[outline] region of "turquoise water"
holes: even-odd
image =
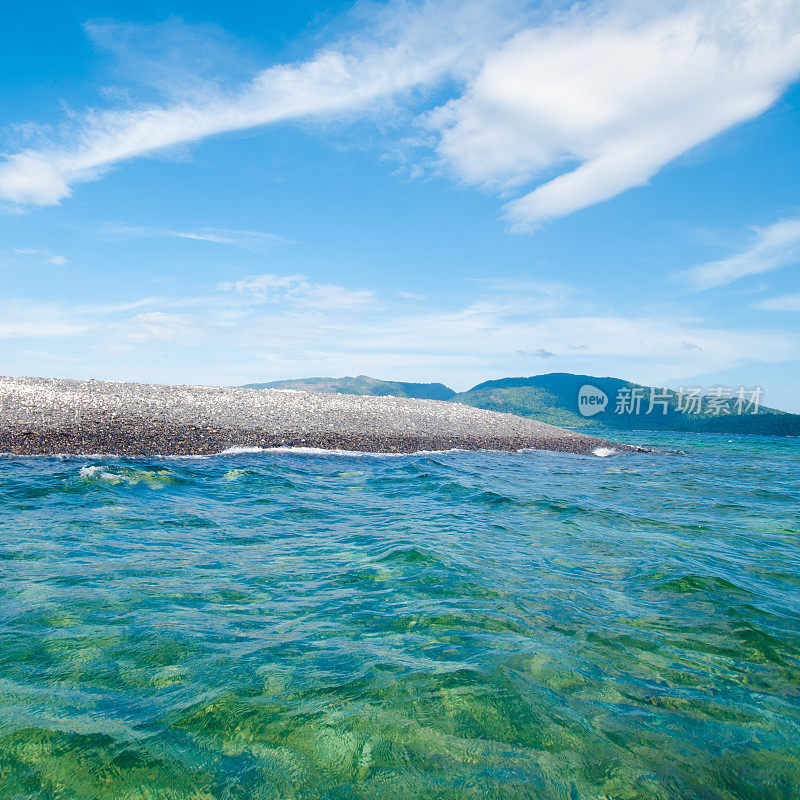
[[[685,450],[678,454],[618,454],[605,459],[548,453],[454,453],[392,457],[267,453],[156,461],[0,457],[0,798],[555,798],[800,798],[800,443],[796,440],[631,433],[630,440]]]

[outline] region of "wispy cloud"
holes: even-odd
[[[755,304],[755,308],[768,311],[789,312],[800,312],[800,293],[793,293],[766,299],[760,302]]]
[[[543,353],[570,371],[577,371],[580,365],[615,363],[620,367],[646,364],[655,379],[667,380],[690,372],[698,374],[728,367],[748,360],[777,361],[800,355],[800,338],[775,333],[744,331],[707,327],[685,319],[641,314],[622,317],[614,314],[533,314],[524,319],[499,307],[495,313],[487,312],[490,302],[476,302],[465,308],[448,311],[439,309],[411,316],[401,315],[374,321],[341,336],[348,346],[378,352],[401,350],[412,353],[438,352],[472,356],[476,363],[489,364],[499,359],[507,361],[512,353],[529,354],[540,360]],[[693,344],[687,351],[687,341]]]
[[[240,86],[219,87],[209,82],[177,96],[167,104],[108,110],[91,110],[74,118],[74,122],[63,130],[62,141],[12,154],[0,168],[0,197],[10,202],[43,205],[56,204],[71,194],[73,183],[96,179],[118,162],[229,131],[242,130],[286,120],[371,111],[376,101],[439,81],[465,59],[475,59],[476,48],[482,48],[498,17],[492,9],[508,4],[497,0],[469,1],[458,3],[397,4],[378,16],[364,32],[327,46],[305,61],[268,67]]]
[[[724,259],[699,265],[677,274],[678,278],[684,281],[697,290],[702,290],[729,284],[741,278],[774,270],[800,262],[800,217],[780,221],[766,228],[756,230],[756,241],[748,248],[742,252]]]
[[[51,251],[47,249],[37,248],[19,248],[12,251],[19,256],[31,256],[39,258],[45,263],[58,266],[62,266],[68,263],[68,259],[64,256],[59,254],[55,254]]]
[[[292,243],[291,240],[272,233],[248,230],[211,227],[205,227],[194,230],[178,230],[154,226],[143,226],[117,222],[105,222],[97,229],[100,237],[118,240],[148,238],[174,238],[214,243],[252,251],[263,251],[277,245]]]
[[[91,315],[101,315],[121,313],[147,307],[163,306],[169,303],[169,299],[162,297],[154,296],[137,299],[133,301],[116,303],[97,303],[93,304],[77,305],[73,307],[74,312],[78,314]],[[184,303],[185,299],[180,302]]]
[[[525,229],[607,199],[647,182],[664,166],[697,145],[769,108],[800,72],[800,5],[794,0],[644,0],[591,0],[576,4],[562,0],[534,6],[521,0],[423,0],[393,3],[362,15],[361,29],[342,36],[303,61],[271,66],[242,81],[238,69],[211,75],[196,59],[159,71],[152,47],[166,38],[153,35],[141,69],[164,100],[74,113],[56,133],[35,146],[12,152],[0,166],[0,197],[12,204],[50,205],[69,197],[75,183],[97,179],[118,163],[220,134],[289,120],[373,117],[383,109],[395,123],[411,124],[421,109],[417,102],[404,109],[397,99],[409,97],[430,103],[434,90],[449,92],[449,101],[420,117],[440,165],[461,181],[519,196],[506,204],[511,227]],[[88,28],[93,37],[112,41],[114,29],[107,24]],[[137,54],[125,27],[124,60],[133,63]],[[407,168],[414,174],[431,161],[428,153]]]
[[[155,378],[149,366],[156,356],[181,369],[185,380],[214,382],[234,368],[240,382],[261,378],[318,373],[373,372],[467,383],[494,374],[532,374],[546,368],[555,371],[616,373],[656,383],[716,372],[748,362],[775,363],[800,358],[800,336],[777,331],[756,331],[706,326],[688,318],[640,312],[623,316],[582,299],[580,305],[550,304],[533,281],[520,280],[486,285],[469,283],[477,292],[467,303],[408,303],[394,295],[379,296],[368,290],[313,281],[304,276],[267,274],[247,277],[220,285],[216,290],[189,296],[141,298],[137,301],[88,305],[44,304],[19,300],[0,304],[0,333],[11,361],[15,352],[13,340],[41,340],[43,349],[51,352],[61,340],[65,352],[95,352],[95,371],[119,370],[116,360],[103,361],[103,355],[130,354],[120,378],[136,369],[141,377]],[[508,290],[525,286],[528,295],[513,299]],[[197,355],[214,349],[213,361]]]
[[[356,309],[374,304],[376,299],[372,291],[359,289],[353,290],[337,285],[310,282],[303,274],[284,276],[273,274],[252,275],[234,282],[224,282],[218,287],[223,291],[233,291],[249,295],[261,302],[286,303],[294,307],[331,310]]]
[[[94,46],[105,50],[113,56],[113,70],[119,78],[140,88],[152,89],[156,97],[185,101],[194,98],[201,102],[208,96],[208,86],[245,82],[258,70],[252,59],[231,34],[214,24],[189,23],[178,17],[171,17],[157,23],[123,22],[107,19],[90,19],[84,23],[84,31]]]
[[[150,311],[133,315],[118,323],[101,325],[102,336],[98,336],[93,348],[102,352],[121,353],[134,351],[140,346],[155,343],[164,343],[185,346],[196,345],[204,336],[206,332],[201,329],[200,321],[194,315],[169,313],[162,311]]]
[[[20,299],[13,299],[0,304],[0,338],[7,339],[21,338],[48,339],[72,338],[90,333],[92,326],[92,320],[60,304],[30,302]]]
[[[508,315],[517,314],[530,314],[536,312],[552,312],[565,308],[569,300],[574,305],[577,291],[574,287],[562,282],[548,282],[533,280],[529,278],[507,279],[488,278],[490,279],[475,279],[474,282],[480,286],[489,299],[473,304],[471,308],[488,310],[493,313],[500,311]]]

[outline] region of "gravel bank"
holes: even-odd
[[[599,448],[637,449],[508,414],[492,412],[443,401],[201,386],[178,386],[52,379],[0,377],[0,452],[29,455],[64,453],[82,454],[163,455],[213,454],[232,447],[262,447],[293,446],[378,452],[407,452],[456,448],[511,450],[529,448],[589,454]]]

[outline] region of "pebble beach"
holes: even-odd
[[[0,452],[24,455],[70,454],[165,455],[207,455],[233,448],[309,447],[368,452],[413,452],[423,450],[505,450],[536,449],[586,454],[638,449],[509,414],[487,411],[443,401],[207,386],[182,386],[23,377],[0,377]]]

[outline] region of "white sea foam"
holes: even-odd
[[[268,453],[327,456],[332,455],[336,456],[369,457],[381,458],[390,457],[403,457],[421,455],[436,455],[456,453],[479,452],[462,448],[453,448],[438,450],[419,450],[408,452],[380,452],[299,446],[279,446],[270,448],[248,447],[231,447],[219,452],[217,455],[238,455],[243,454]],[[486,452],[508,452],[506,451],[482,451]]]
[[[222,451],[217,455],[234,455],[264,453],[327,456],[348,456],[393,457],[413,455],[418,453],[386,453],[313,447],[289,446],[278,446],[269,448],[247,447],[231,447]],[[438,452],[436,451],[418,451],[421,452]]]
[[[220,451],[218,455],[234,455],[258,453],[262,453],[267,451],[267,449],[259,447],[254,447],[234,446],[221,451]]]
[[[598,447],[591,452],[598,457],[607,457],[612,455],[617,452],[615,448]]]
[[[87,479],[94,479],[96,478],[107,481],[117,481],[119,477],[106,470],[101,466],[94,465],[92,466],[83,466],[80,470],[80,477]]]
[[[281,446],[265,448],[255,447],[234,446],[213,454],[163,454],[133,455],[109,453],[83,454],[62,453],[21,455],[13,453],[0,452],[0,458],[27,458],[34,459],[83,460],[92,459],[96,460],[105,459],[124,461],[183,460],[206,460],[220,456],[229,456],[268,453],[308,455],[365,456],[380,458],[385,457],[399,457],[419,455],[433,455],[476,452],[511,452],[489,450],[477,451],[460,448],[454,448],[439,450],[420,450],[408,452],[382,452],[291,446]],[[93,467],[86,467],[83,469],[93,469]],[[87,473],[83,477],[90,477]]]
[[[53,459],[73,461],[98,460],[107,459],[123,461],[206,460],[221,456],[253,455],[263,453],[329,456],[391,458],[427,455],[431,456],[460,453],[476,453],[535,454],[565,455],[559,451],[552,451],[535,448],[522,448],[515,450],[498,450],[490,449],[476,450],[461,448],[453,448],[438,450],[419,450],[408,452],[381,452],[290,446],[282,446],[265,448],[255,447],[234,446],[213,454],[163,454],[133,455],[109,453],[80,454],[66,453],[21,455],[13,453],[0,452],[0,458]],[[592,451],[593,455],[600,457],[607,457],[617,453],[617,449],[600,447]],[[83,467],[81,473],[82,477],[91,477],[89,473],[84,473],[83,469],[89,470],[95,467]]]

